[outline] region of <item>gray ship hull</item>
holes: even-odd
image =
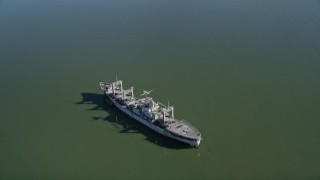
[[[147,121],[139,116],[138,116],[131,111],[126,108],[126,107],[121,105],[113,99],[106,93],[105,94],[107,100],[106,100],[108,104],[113,105],[119,109],[121,111],[138,122],[144,125],[154,131],[169,138],[185,143],[189,144],[189,145],[197,147],[200,145],[201,139],[194,139],[190,140],[178,137],[172,132],[169,131],[165,129],[163,129]]]

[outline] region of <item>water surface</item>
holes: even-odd
[[[209,178],[300,178],[307,179],[320,177],[320,110],[320,2],[315,0],[303,1],[298,0],[264,1],[245,0],[183,1],[128,1],[79,1],[1,0],[0,5],[0,97],[1,101],[0,116],[0,178],[7,178],[148,178]],[[159,136],[128,118],[114,109],[105,105],[98,86],[99,81],[113,81],[116,75],[123,80],[126,87],[134,86],[137,97],[143,89],[153,90],[154,100],[175,105],[175,117],[187,119],[201,131],[204,139],[199,149],[191,148]]]

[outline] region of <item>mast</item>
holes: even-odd
[[[174,107],[172,105],[171,109],[172,113],[172,118],[174,121]]]
[[[132,99],[134,99],[133,87],[131,87]]]
[[[166,120],[165,114],[166,112],[167,111],[163,110],[163,124],[165,124]]]
[[[174,107],[172,105],[170,108],[169,103],[169,99],[168,101],[168,111],[170,112],[171,110],[171,116],[174,121]]]
[[[122,81],[120,79],[119,84],[120,82],[120,88],[122,92],[123,90]]]
[[[114,83],[112,83],[112,92],[114,96],[115,94],[115,92]]]

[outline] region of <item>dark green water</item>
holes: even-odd
[[[258,1],[254,0],[172,1],[123,0],[117,1],[48,1],[34,0],[28,1],[0,0],[0,178],[159,178],[209,178],[298,178],[307,179],[320,177],[320,0],[284,0]],[[189,120],[202,132],[203,140],[199,149],[189,148],[161,137],[127,118],[114,109],[105,106],[98,85],[99,81],[113,81],[116,75],[125,82],[126,87],[135,86],[136,96],[144,89],[154,89],[153,98],[165,104],[168,99],[175,107],[176,117]]]

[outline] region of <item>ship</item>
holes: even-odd
[[[142,98],[138,98],[134,96],[134,92],[132,87],[128,89],[123,89],[123,85],[122,80],[117,80],[114,82],[109,83],[105,82],[100,82],[100,87],[104,94],[106,98],[105,100],[109,105],[113,105],[128,116],[149,128],[154,131],[167,137],[190,145],[194,147],[199,147],[200,143],[202,139],[199,130],[186,120],[179,120],[174,117],[174,106],[166,106],[160,102],[156,102],[149,96],[152,90],[150,91],[143,90],[143,93],[139,96],[143,96]]]

